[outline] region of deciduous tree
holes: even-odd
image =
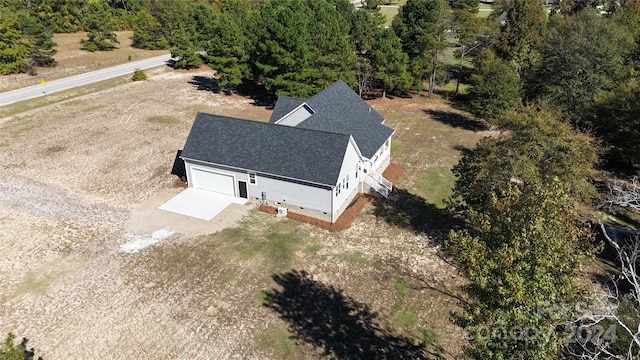
[[[475,114],[491,122],[493,122],[502,117],[504,113],[518,106],[521,102],[521,86],[519,77],[515,70],[505,61],[497,57],[490,51],[483,51],[475,60],[476,71],[471,77],[471,82],[472,86],[469,91],[470,103]]]
[[[577,15],[564,17],[556,16],[551,21],[540,45],[540,62],[528,78],[526,87],[529,98],[549,98],[554,104],[564,107],[571,113],[579,117],[593,106],[595,97],[612,90],[629,75],[630,68],[624,64],[634,46],[633,39],[628,32],[609,19],[599,16],[590,10]]]

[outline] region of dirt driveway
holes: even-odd
[[[323,358],[322,351],[291,340],[293,335],[275,312],[263,306],[264,290],[275,286],[271,275],[291,269],[306,269],[319,281],[344,290],[351,298],[376,310],[381,322],[405,334],[424,334],[445,356],[454,358],[464,343],[460,330],[449,321],[449,311],[457,309],[456,286],[462,283],[454,268],[442,259],[437,246],[424,235],[379,219],[371,205],[351,229],[332,235],[323,230],[274,217],[240,206],[216,221],[206,222],[156,210],[159,205],[180,190],[170,172],[176,151],[182,147],[197,111],[202,111],[252,119],[268,119],[271,112],[245,97],[220,95],[198,89],[197,80],[212,75],[208,69],[187,72],[154,69],[146,82],[133,82],[60,102],[51,94],[51,104],[0,120],[0,270],[4,285],[0,289],[0,332],[13,332],[19,337],[26,336],[44,359],[276,359]],[[398,263],[409,273],[407,282],[380,261]],[[427,280],[428,286],[413,286],[412,278]],[[406,126],[407,135],[416,133],[414,125]]]

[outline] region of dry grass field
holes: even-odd
[[[47,81],[74,75],[85,72],[104,68],[131,61],[139,60],[167,53],[167,50],[150,50],[136,49],[131,46],[132,42],[133,31],[118,31],[117,35],[119,42],[118,48],[111,51],[105,51],[89,52],[81,49],[80,39],[86,38],[86,32],[55,34],[53,39],[57,44],[56,48],[58,52],[54,57],[58,63],[57,67],[49,68],[37,68],[38,73],[35,77],[27,74],[19,74],[0,77],[0,93],[22,87],[39,84],[41,77]]]
[[[44,359],[286,359],[370,357],[386,353],[419,359],[418,355],[456,359],[465,343],[462,330],[451,321],[450,312],[460,310],[462,278],[439,249],[449,222],[440,210],[453,182],[449,168],[459,160],[461,150],[472,146],[487,131],[467,113],[451,108],[445,100],[421,97],[374,100],[370,102],[395,130],[392,161],[407,169],[390,202],[370,202],[350,229],[335,233],[249,209],[226,223],[226,228],[198,220],[171,216],[155,208],[179,190],[170,172],[176,151],[182,146],[198,110],[265,121],[271,112],[247,97],[198,90],[198,81],[212,75],[209,68],[187,71],[159,68],[148,71],[149,81],[134,82],[123,78],[0,109],[0,229],[0,270],[4,279],[0,292],[0,331],[27,337]],[[145,240],[156,244],[134,253],[122,252],[122,245]]]

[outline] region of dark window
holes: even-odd
[[[250,173],[248,174],[249,178],[249,183],[253,185],[256,185],[256,174],[254,173]]]

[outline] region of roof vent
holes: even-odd
[[[371,112],[372,110],[372,109],[370,106],[368,109],[368,112]]]

